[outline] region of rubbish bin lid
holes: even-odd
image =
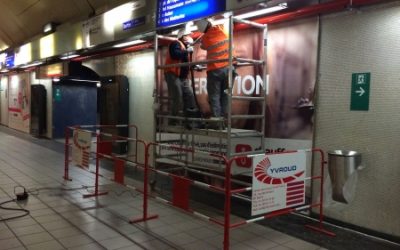
[[[330,150],[332,151],[328,151],[328,155],[334,155],[346,157],[357,156],[361,154],[356,151],[340,150]]]

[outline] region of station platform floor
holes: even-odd
[[[160,218],[133,224],[128,223],[129,219],[141,217],[142,211],[142,195],[135,191],[101,178],[101,188],[109,191],[108,195],[83,199],[82,194],[87,194],[90,188],[85,187],[94,183],[94,175],[75,167],[71,167],[70,176],[73,180],[69,182],[62,179],[64,162],[63,145],[54,141],[36,138],[0,126],[0,203],[16,198],[14,192],[20,192],[23,186],[29,193],[29,197],[26,201],[5,203],[2,207],[11,208],[22,208],[29,210],[29,214],[23,217],[4,221],[5,218],[22,215],[24,211],[5,210],[0,208],[0,250],[11,249],[36,249],[41,250],[52,249],[133,249],[176,249],[203,250],[222,249],[223,233],[222,227],[184,212],[153,199],[149,200],[150,214],[158,214]],[[313,238],[314,232],[305,237],[286,232],[281,231],[267,225],[252,223],[231,230],[230,250],[242,249],[257,250],[291,250],[354,249],[398,249],[398,245],[376,241],[367,248],[363,244],[359,245],[360,238],[332,240],[327,236],[319,236],[317,244]],[[106,176],[108,170],[102,169]],[[365,237],[366,242],[371,241]]]

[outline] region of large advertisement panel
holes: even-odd
[[[263,39],[263,32],[255,29],[240,30],[234,33],[234,54],[241,58],[262,59],[267,60],[268,83],[263,82],[262,70],[261,66],[249,66],[236,68],[238,75],[235,79],[233,89],[233,96],[261,96],[262,86],[267,83],[267,91],[265,134],[268,152],[279,152],[287,150],[310,148],[312,144],[313,132],[313,118],[314,108],[313,101],[317,62],[318,24],[317,17],[279,25],[270,25],[268,35],[268,50],[265,54]],[[194,71],[194,81],[196,97],[203,114],[210,114],[210,107],[208,102],[206,70],[200,72]],[[258,114],[262,108],[258,102],[239,100],[233,100],[232,107],[232,114]],[[253,129],[260,128],[262,122],[250,119],[232,120],[232,127],[240,129]],[[162,96],[168,96],[167,85],[162,72],[158,84],[158,94]],[[196,46],[193,55],[193,61],[205,60],[207,53]],[[165,55],[168,48],[164,48],[159,59],[162,65],[165,61]]]
[[[11,75],[9,80],[9,84],[8,111],[9,111],[8,118],[8,123],[9,127],[18,130],[28,133],[30,132],[30,100],[31,96],[30,91],[29,73],[22,73],[24,74]]]

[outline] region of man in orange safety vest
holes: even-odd
[[[193,92],[188,79],[189,70],[189,66],[183,66],[181,67],[171,67],[165,68],[164,73],[165,79],[167,83],[169,97],[171,100],[170,105],[171,115],[176,116],[183,114],[187,111],[196,109],[196,105]],[[181,29],[178,33],[178,39],[169,44],[165,65],[188,62],[189,60],[189,54],[193,52],[193,47],[189,46],[193,43],[190,33],[187,29]],[[175,125],[177,120],[171,120],[170,124]]]
[[[226,111],[228,99],[227,93],[225,91],[228,85],[229,69],[229,61],[224,61],[222,62],[211,62],[207,64],[207,85],[208,99],[211,107],[212,115],[219,118],[226,116]],[[200,48],[201,48],[207,51],[207,60],[227,59],[229,56],[229,36],[223,25],[212,25],[210,21],[206,19],[200,19],[196,24],[200,32],[204,33],[201,42]]]

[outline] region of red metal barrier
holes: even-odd
[[[163,175],[171,177],[174,180],[172,196],[173,194],[172,201],[164,200],[166,199],[153,195],[150,196],[163,202],[181,209],[194,215],[215,223],[224,227],[224,232],[223,249],[229,249],[230,235],[230,229],[254,222],[273,217],[286,214],[304,210],[311,209],[315,207],[319,207],[319,223],[317,226],[309,225],[305,225],[306,227],[330,236],[335,236],[334,233],[323,228],[323,184],[324,168],[326,163],[323,151],[320,149],[313,149],[308,151],[312,152],[316,152],[320,154],[321,162],[320,160],[321,175],[308,177],[304,179],[304,183],[307,180],[313,181],[320,180],[320,200],[318,203],[287,208],[267,213],[258,217],[234,223],[231,223],[231,197],[235,194],[251,191],[251,187],[232,188],[232,178],[231,171],[233,162],[240,160],[244,156],[239,156],[229,159],[222,155],[199,151],[193,149],[170,145],[151,143],[147,146],[161,146],[176,151],[194,154],[207,154],[211,157],[221,160],[225,165],[225,175],[224,188],[203,183],[189,179],[186,177],[158,170],[147,165],[145,166],[150,170]],[[182,188],[188,189],[189,184],[195,185],[225,194],[224,211],[224,221],[219,220],[197,212],[191,209],[188,204],[189,196],[186,189],[186,191],[179,190]],[[297,152],[298,151],[286,151],[288,152],[274,153],[275,154],[285,154]],[[145,195],[143,199],[147,199],[149,196]],[[146,174],[145,178],[148,178]]]
[[[113,181],[126,187],[137,191],[146,196],[148,195],[148,177],[146,172],[148,172],[146,167],[148,164],[148,149],[149,145],[142,140],[137,139],[138,134],[136,125],[87,125],[83,126],[66,127],[65,148],[65,159],[64,180],[73,180],[69,178],[69,162],[71,161],[69,157],[69,147],[72,145],[69,143],[70,131],[81,131],[88,132],[95,136],[96,150],[94,157],[96,166],[96,170],[92,171],[89,169],[81,168],[84,170],[95,175],[95,189],[94,193],[82,195],[85,198],[107,194],[107,192],[99,192],[99,177],[101,177]],[[124,167],[128,165],[132,165],[143,168],[145,173],[144,184],[143,190],[127,184],[125,184],[124,177]],[[135,152],[133,161],[128,161],[110,153],[110,145],[114,142],[135,142]],[[113,127],[117,128],[123,126],[134,127],[136,132],[133,134],[137,137],[132,138],[115,135],[107,133],[95,132],[83,129],[89,129],[107,127]],[[99,167],[99,162],[100,158],[112,160],[114,163],[114,178],[110,178],[100,174]],[[143,198],[143,216],[138,219],[132,220],[129,222],[135,222],[144,221],[158,217],[158,215],[148,215],[148,198]],[[143,164],[138,161],[137,153],[139,144],[141,144],[145,150],[145,161]],[[101,140],[101,136],[110,138],[108,140]]]
[[[110,143],[119,139],[122,140],[130,139],[130,141],[135,141],[135,151],[133,155],[129,155],[134,157],[133,162],[137,163],[138,159],[137,160],[138,136],[138,129],[136,125],[85,125],[66,127],[65,130],[65,144],[64,151],[65,149],[64,155],[65,159],[64,170],[64,177],[63,175],[64,180],[68,180],[71,181],[71,178],[69,176],[69,162],[71,162],[70,157],[70,149],[71,145],[70,142],[71,132],[75,130],[79,130],[88,132],[92,133],[92,135],[97,137],[97,135],[101,136],[101,135],[111,138],[107,141],[96,140],[97,147],[96,152],[97,155],[110,155]],[[133,128],[133,138],[124,137],[112,134],[99,132],[91,131],[87,129],[92,129],[96,130],[104,128],[108,128],[108,129],[112,128],[116,129],[122,127],[126,127],[129,129]]]
[[[233,195],[245,192],[252,191],[252,187],[246,187],[233,188],[232,173],[232,163],[244,157],[239,156],[228,159],[223,155],[196,150],[192,148],[166,144],[150,143],[134,138],[130,138],[118,136],[108,135],[112,140],[127,141],[135,141],[136,145],[141,144],[144,148],[144,164],[136,162],[134,166],[138,166],[144,171],[143,184],[143,190],[125,184],[123,177],[124,166],[131,164],[130,162],[112,155],[107,155],[100,152],[98,146],[95,154],[96,162],[96,172],[87,170],[96,175],[95,188],[95,193],[83,196],[90,197],[105,194],[98,191],[98,177],[107,178],[127,187],[143,193],[143,214],[141,218],[131,219],[130,223],[142,222],[148,220],[157,218],[159,215],[148,215],[148,198],[152,197],[165,203],[181,209],[191,214],[224,227],[223,249],[228,250],[230,243],[230,230],[243,225],[277,216],[318,207],[319,209],[319,221],[318,225],[304,225],[308,228],[332,236],[336,235],[323,227],[323,192],[324,170],[326,163],[324,153],[321,149],[313,149],[307,151],[320,154],[320,161],[321,175],[308,177],[301,180],[304,184],[306,180],[314,181],[320,180],[320,193],[319,202],[306,205],[303,204],[295,207],[289,207],[283,209],[266,213],[250,219],[232,223],[231,220],[231,214],[232,206],[231,199]],[[224,173],[224,183],[223,187],[212,185],[199,181],[191,179],[189,177],[160,170],[151,165],[149,158],[151,150],[156,150],[160,147],[175,152],[183,153],[193,156],[198,154],[202,154],[212,159],[220,162],[225,166]],[[213,191],[221,193],[225,195],[224,208],[224,217],[223,221],[206,215],[192,209],[189,204],[190,199],[189,186],[193,185]],[[170,201],[160,196],[153,194],[149,194],[149,171],[172,178],[173,182],[172,189],[172,200]],[[99,157],[107,158],[115,162],[115,169],[114,178],[109,178],[104,176],[99,173]],[[69,131],[66,135],[66,143],[65,152],[66,156],[65,163],[64,180],[70,180],[68,173],[69,153]],[[101,133],[96,132],[96,141],[98,145],[104,142],[109,142],[100,139]],[[296,151],[268,154],[266,155],[288,154]],[[292,194],[295,199],[297,193],[296,189]],[[80,128],[72,127],[71,130]],[[197,174],[202,171],[196,171]],[[187,163],[187,158],[184,162]]]

